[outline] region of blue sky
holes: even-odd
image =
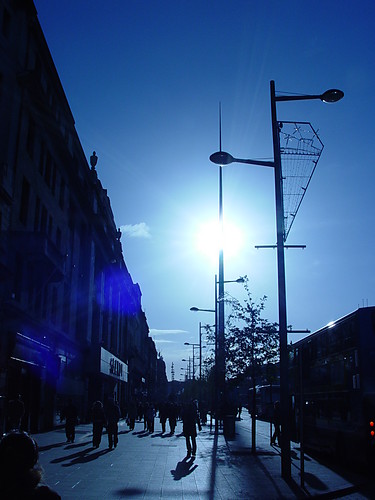
[[[168,378],[174,361],[176,380],[187,363],[180,361],[193,353],[183,342],[198,342],[199,323],[214,323],[211,313],[191,313],[189,307],[214,308],[214,277],[218,270],[217,252],[207,256],[210,246],[196,241],[218,217],[218,170],[207,157],[218,149],[218,104],[222,103],[222,148],[241,158],[272,159],[269,81],[275,79],[277,91],[316,95],[331,87],[344,90],[344,100],[330,105],[315,101],[278,103],[278,119],[312,122],[325,147],[286,243],[306,245],[306,250],[286,250],[288,325],[313,331],[363,305],[375,305],[374,249],[375,245],[374,171],[375,5],[374,1],[286,1],[74,0],[35,0],[39,19],[76,122],[76,128],[88,159],[94,149],[99,157],[97,172],[110,198],[117,226],[123,229],[122,243],[125,260],[134,281],[141,285],[143,305],[154,340],[167,365]],[[243,241],[236,253],[224,250],[226,281],[248,274],[254,299],[267,294],[266,318],[277,322],[277,271],[275,250],[255,250],[255,245],[276,243],[273,171],[269,168],[234,164],[223,169],[225,229],[234,224]],[[225,290],[240,299],[243,294],[242,285],[228,284]]]

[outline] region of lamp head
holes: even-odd
[[[195,307],[192,307],[191,306],[190,311],[194,311],[195,312],[199,311],[199,308],[194,306]]]
[[[184,345],[191,345],[187,342],[184,342]]]
[[[321,100],[326,103],[333,103],[338,101],[344,97],[344,92],[338,89],[332,89],[325,91],[320,97]]]
[[[209,158],[211,160],[210,161],[218,165],[227,165],[233,162],[234,161],[234,157],[230,154],[226,152],[222,151],[221,151],[211,154]]]

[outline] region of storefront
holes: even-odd
[[[128,389],[128,365],[123,361],[102,347],[97,348],[93,353],[94,361],[91,367],[98,367],[98,371],[90,371],[89,392],[88,396],[90,408],[94,401],[99,400],[105,403],[109,397],[114,397],[118,402],[122,410],[126,405],[128,397],[127,391]]]
[[[6,375],[7,379],[7,401],[16,398],[19,394],[25,406],[25,411],[21,428],[34,433],[52,428],[54,412],[57,379],[59,375],[59,358],[48,345],[19,332],[14,332],[14,346],[8,359]]]

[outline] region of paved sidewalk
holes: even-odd
[[[319,494],[326,498],[339,498],[348,493],[350,499],[370,498],[356,493],[358,488],[310,459],[306,467],[306,491],[299,488],[299,478],[298,459],[293,455],[293,478],[295,482],[289,485],[281,478],[280,459],[280,449],[270,446],[267,424],[259,422],[257,433],[257,455],[250,453],[250,421],[247,414],[236,426],[235,439],[226,441],[222,433],[215,435],[209,426],[204,426],[197,439],[198,447],[196,460],[186,459],[185,438],[181,435],[182,425],[178,423],[175,435],[166,434],[162,435],[159,420],[155,418],[155,431],[152,435],[143,431],[143,423],[137,422],[135,431],[130,431],[124,420],[119,423],[119,443],[116,449],[109,451],[106,433],[98,450],[92,447],[91,425],[77,425],[76,443],[66,444],[64,428],[34,436],[40,446],[40,462],[44,469],[46,482],[65,499],[118,499],[122,498],[141,499],[207,499],[211,500],[270,499],[302,498]]]
[[[335,498],[358,499],[375,498],[375,492],[374,485],[368,484],[370,479],[363,475],[347,470],[343,473],[336,472],[331,468],[321,463],[308,454],[304,453],[303,462],[303,481],[301,481],[301,457],[299,445],[291,442],[291,465],[292,487],[297,497],[328,498]],[[270,445],[271,428],[268,422],[256,421],[256,455],[272,475],[281,474],[281,456],[279,447]],[[234,439],[228,439],[227,444],[232,454],[251,454],[251,424],[249,415],[246,415],[242,421],[236,423],[236,433]]]

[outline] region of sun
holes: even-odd
[[[225,221],[223,232],[221,235],[218,221],[209,221],[201,224],[198,228],[195,235],[195,245],[198,252],[214,261],[217,260],[220,249],[223,248],[224,256],[232,257],[237,255],[243,243],[243,235],[241,231],[237,226],[230,222]]]

